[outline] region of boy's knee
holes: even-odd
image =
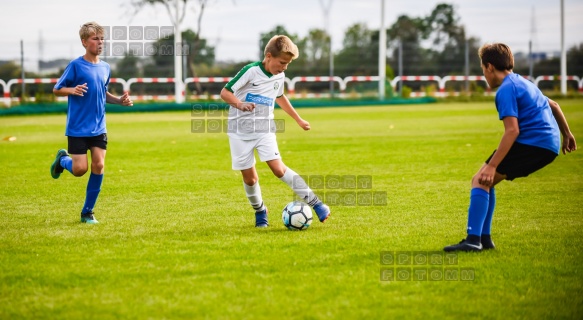
[[[76,177],[81,177],[87,172],[87,168],[86,167],[84,168],[73,168],[72,174]]]
[[[252,186],[256,184],[258,180],[258,178],[256,177],[247,177],[243,179],[245,184],[249,186]]]
[[[99,174],[103,173],[104,169],[104,162],[96,162],[91,164],[91,169],[93,173]]]
[[[279,168],[275,169],[272,170],[273,174],[278,178],[282,178],[284,176],[286,169],[284,166],[283,168]]]

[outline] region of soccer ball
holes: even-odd
[[[290,230],[305,230],[311,225],[313,216],[311,208],[306,204],[300,201],[293,201],[288,204],[283,210],[282,215],[282,219],[285,226]]]

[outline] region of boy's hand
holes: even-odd
[[[133,106],[133,101],[130,99],[129,94],[130,93],[126,92],[120,97],[120,104],[124,106]]]
[[[74,86],[76,87],[72,88],[74,90],[70,93],[73,95],[82,96],[84,96],[84,93],[87,92],[88,86],[87,88],[87,83],[83,83],[85,84]]]
[[[571,152],[576,150],[577,148],[575,139],[573,135],[571,134],[567,136],[564,136],[563,139],[562,150],[563,154],[566,154],[566,152]]]
[[[297,122],[300,127],[306,131],[311,129],[310,124],[309,122],[302,119],[299,119]]]
[[[496,168],[488,164],[483,166],[480,170],[478,174],[478,180],[479,184],[480,184],[487,187],[491,187],[493,184],[496,171]]]
[[[240,111],[245,111],[250,112],[254,110],[255,108],[255,103],[249,102],[243,102],[241,103],[236,105],[237,109],[242,110]]]

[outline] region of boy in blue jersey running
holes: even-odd
[[[102,185],[107,144],[107,135],[105,113],[105,104],[109,103],[132,106],[133,104],[127,93],[120,97],[115,97],[106,90],[110,80],[110,66],[99,58],[103,49],[104,39],[104,28],[93,21],[82,25],[79,32],[82,44],[86,50],[84,55],[70,62],[63,74],[54,87],[53,91],[56,96],[68,96],[68,106],[66,130],[65,134],[68,138],[68,150],[62,149],[58,151],[50,169],[52,178],[57,179],[65,169],[77,177],[83,176],[88,170],[87,150],[91,151],[91,173],[87,185],[85,202],[81,212],[81,222],[91,224],[99,223],[94,216],[93,210]]]
[[[513,72],[514,60],[510,49],[506,44],[497,43],[483,45],[478,51],[484,76],[490,88],[497,88],[495,102],[499,117],[503,122],[505,130],[498,147],[472,179],[472,187],[468,212],[467,237],[458,244],[445,247],[444,251],[478,251],[495,248],[491,235],[491,225],[496,199],[494,186],[503,180],[511,180],[521,177],[525,177],[549,164],[558,156],[560,149],[565,154],[576,150],[576,141],[570,130],[566,119],[559,105],[546,97],[534,84]],[[561,146],[561,133],[564,140]]]
[[[273,119],[273,113],[275,102],[305,130],[310,130],[310,124],[299,116],[284,93],[284,72],[290,63],[299,56],[298,48],[287,36],[279,35],[271,38],[264,50],[264,60],[246,65],[222,90],[220,95],[223,100],[230,105],[228,123],[228,132],[232,161],[232,169],[241,171],[243,179],[243,185],[248,199],[255,212],[255,227],[268,227],[267,209],[263,201],[255,164],[254,150],[257,150],[261,161],[266,162],[275,176],[292,188],[297,195],[313,208],[322,223],[330,216],[330,209],[314,193],[300,176],[282,162],[275,135],[275,125]]]

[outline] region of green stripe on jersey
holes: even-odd
[[[249,69],[256,66],[260,66],[262,70],[264,70],[261,61],[257,61],[249,64],[245,66],[238,72],[234,78],[225,85],[225,88],[230,91],[233,92],[232,87]]]

